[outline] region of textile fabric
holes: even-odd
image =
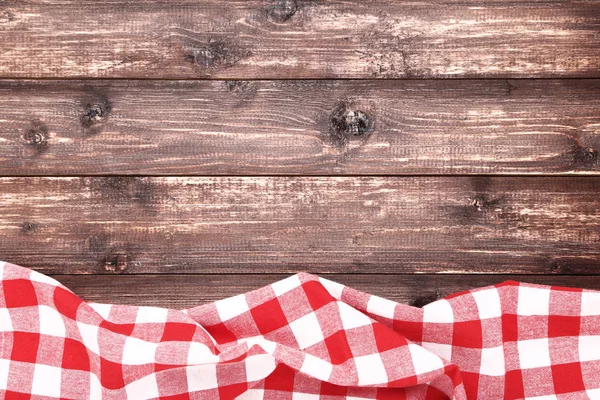
[[[397,303],[303,272],[254,291],[184,310],[87,303],[57,281],[35,271],[9,263],[0,263],[0,391],[5,399],[219,399],[460,399],[600,399],[600,292],[509,281],[491,286],[458,293],[419,308]]]

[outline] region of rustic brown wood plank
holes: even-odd
[[[306,0],[261,0],[251,1],[191,0],[131,2],[127,0],[105,2],[45,0],[5,0],[0,3],[0,31],[1,77],[243,78],[339,78],[477,77],[600,77],[600,17],[598,1],[521,0],[506,2],[487,0],[414,1]]]
[[[268,274],[258,275],[164,275],[153,275],[92,276],[84,275],[58,275],[53,277],[87,301],[103,303],[157,306],[178,309],[188,308],[242,293],[259,288],[289,276]],[[508,280],[558,286],[573,287],[600,290],[600,276],[564,276],[498,275],[341,275],[322,275],[323,277],[371,294],[378,295],[401,303],[421,306],[442,297],[465,290],[499,283]]]
[[[531,273],[597,274],[600,266],[600,179],[592,177],[191,177],[22,177],[0,179],[0,253],[5,261],[31,267],[47,273],[99,273],[123,270],[127,273],[249,273],[286,273],[304,269],[314,272],[407,273]]]
[[[270,175],[279,174],[318,175],[341,174],[363,175],[374,174],[597,174],[600,170],[600,80],[315,81],[0,81],[0,175],[148,174],[161,175]]]

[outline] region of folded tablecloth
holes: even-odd
[[[384,399],[600,399],[600,292],[506,281],[496,285],[458,293],[418,308],[370,295],[314,275],[300,273],[257,290],[185,310],[87,303],[55,280],[27,268],[0,261],[0,391],[5,399],[152,399]]]

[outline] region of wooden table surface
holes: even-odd
[[[419,306],[453,292],[509,280],[600,289],[600,0],[416,0],[137,0],[0,0],[0,259],[50,274],[88,301],[185,308],[257,288],[299,271],[307,271],[374,294]]]

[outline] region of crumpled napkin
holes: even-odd
[[[600,399],[600,292],[506,281],[494,286],[462,292],[418,308],[370,295],[314,275],[301,273],[256,290],[186,310],[87,303],[55,280],[27,268],[0,261],[0,391],[7,400],[23,394],[32,399],[327,399]]]

